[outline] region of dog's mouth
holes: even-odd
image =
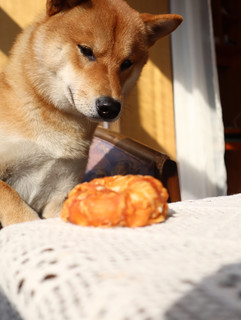
[[[92,108],[88,108],[84,107],[80,108],[76,105],[73,93],[70,87],[68,87],[69,98],[70,102],[74,109],[85,116],[89,119],[95,122],[99,122],[103,121],[110,122],[114,121],[119,117],[121,110],[121,105],[120,101],[109,96],[102,96],[96,99],[93,107]]]

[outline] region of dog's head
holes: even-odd
[[[142,69],[148,58],[148,50],[157,40],[175,30],[182,20],[181,16],[171,14],[161,15],[141,14],[129,7],[125,1],[121,0],[47,0],[47,15],[43,24],[38,27],[33,37],[35,61],[43,77],[35,80],[42,93],[57,107],[66,111],[74,113],[78,112],[94,121],[112,121],[118,118],[121,111],[123,100],[138,78]]]

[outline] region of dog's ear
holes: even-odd
[[[159,39],[167,35],[176,29],[182,21],[183,20],[182,16],[174,14],[152,15],[153,14],[143,13],[141,14],[140,14],[142,19],[145,24],[147,32],[148,38],[148,44],[150,47]]]
[[[49,16],[55,15],[57,13],[61,11],[67,10],[76,6],[84,2],[86,2],[89,0],[47,0],[46,5],[46,9],[48,17]]]

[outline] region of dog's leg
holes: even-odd
[[[26,221],[35,220],[39,219],[38,214],[32,209],[23,201],[18,193],[10,186],[6,183],[0,180],[0,222],[3,227],[7,226],[11,224],[14,224]]]
[[[45,207],[42,214],[42,217],[47,219],[48,218],[52,218],[59,217],[62,209],[63,203],[67,195],[67,194],[63,196],[59,196],[52,199]]]

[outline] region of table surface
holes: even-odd
[[[133,229],[127,228],[116,228],[106,229],[76,226],[57,219],[43,220],[10,226],[0,231],[0,302],[1,320],[21,319],[38,320],[66,320],[140,320],[183,319],[232,320],[241,319],[241,194],[231,196],[173,203],[169,205],[169,216],[166,222],[146,227]]]

